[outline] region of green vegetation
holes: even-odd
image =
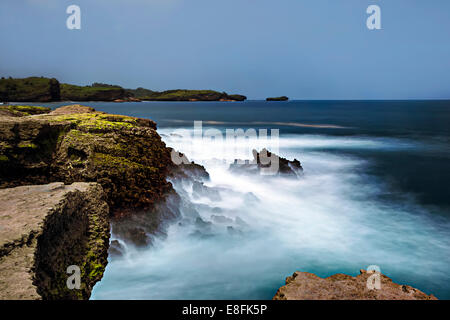
[[[56,101],[60,100],[60,89],[58,80],[40,77],[31,77],[22,79],[4,78],[0,79],[0,100],[4,102],[13,101],[17,102],[30,101],[28,102],[34,101],[43,102]]]
[[[141,94],[138,98],[142,100],[157,101],[212,101],[229,100],[242,101],[246,99],[246,96],[236,95],[229,95],[224,92],[221,93],[216,91],[210,90],[184,90],[180,89],[176,90],[170,90],[159,92],[147,90],[148,91],[145,95],[145,91],[141,89],[139,92]]]
[[[80,86],[68,84],[61,84],[61,100],[84,101],[112,101],[118,99],[125,99],[125,90],[121,87],[109,85],[103,86],[99,84],[94,84],[91,86]]]
[[[243,101],[247,98],[242,95],[228,95],[227,93],[210,90],[169,90],[161,92],[154,91],[140,87],[136,89],[125,89],[119,86],[115,85],[100,83],[94,83],[89,86],[81,86],[69,84],[60,84],[58,80],[40,77],[33,77],[22,79],[2,78],[0,81],[0,98],[3,102],[14,101],[36,101],[40,102],[59,101],[137,101],[141,100],[158,101]]]
[[[136,89],[126,89],[126,93],[131,96],[138,99],[142,99],[144,98],[153,96],[154,94],[158,94],[158,92],[147,89],[140,87]]]
[[[25,116],[32,115],[49,113],[51,110],[50,108],[37,106],[32,106],[12,105],[1,105],[0,108],[0,114],[8,115],[13,116]]]
[[[282,96],[280,97],[271,97],[266,99],[266,101],[287,101],[290,99],[286,96]]]

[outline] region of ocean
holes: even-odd
[[[143,249],[128,248],[125,258],[110,259],[103,279],[94,288],[91,299],[271,299],[287,277],[296,271],[311,272],[323,277],[338,273],[357,275],[360,269],[375,265],[395,282],[410,285],[441,299],[450,299],[450,101],[297,101],[281,102],[248,101],[244,102],[157,102],[125,103],[83,102],[101,111],[153,119],[158,125],[158,131],[167,145],[185,153],[192,160],[205,166],[212,179],[206,185],[217,191],[213,197],[195,195],[186,185],[175,185],[175,189],[194,206],[204,221],[212,222],[208,236],[195,236],[195,226],[174,223],[167,229],[167,236],[156,238],[153,246]],[[260,149],[266,146],[270,149],[275,146],[280,157],[300,160],[304,169],[304,175],[298,180],[256,175],[239,175],[228,170],[229,163],[235,158],[248,158],[252,148]],[[194,121],[202,121],[203,132],[225,133],[227,129],[269,129],[279,129],[278,140],[262,139],[244,141],[197,138],[193,135]],[[68,103],[46,104],[54,107]]]

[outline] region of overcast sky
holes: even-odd
[[[0,76],[24,77],[30,75],[56,77],[59,81],[85,85],[94,82],[103,82],[130,87],[140,86],[155,90],[182,88],[191,89],[209,89],[244,94],[253,99],[282,95],[298,99],[403,99],[450,98],[450,0],[144,0],[0,0]],[[366,8],[372,4],[380,5],[382,15],[382,30],[369,31],[366,26]],[[73,3],[81,7],[81,30],[68,30],[66,26],[66,8]]]

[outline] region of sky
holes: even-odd
[[[287,95],[292,99],[450,99],[450,1],[444,0],[180,0],[0,0],[0,76],[13,77],[39,76],[54,77],[63,82],[84,85],[99,82],[121,85],[127,88],[143,87],[154,90],[181,89],[209,89],[244,94],[250,99],[261,99],[271,96]],[[74,4],[81,8],[81,30],[70,30],[66,27],[67,7]],[[367,9],[371,5],[378,5],[381,10],[381,30],[369,30],[366,25]]]

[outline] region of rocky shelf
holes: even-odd
[[[107,262],[107,253],[109,245],[109,211],[101,186],[96,183],[75,183],[67,186],[62,183],[52,183],[52,184],[1,189],[0,196],[2,203],[0,210],[0,299],[89,299],[94,284],[102,278]],[[81,271],[81,286],[79,290],[70,290],[67,286],[67,268],[72,265],[78,266]]]
[[[279,289],[273,299],[276,300],[436,300],[435,296],[426,294],[419,290],[407,285],[400,285],[395,283],[388,277],[378,272],[380,283],[379,289],[375,288],[369,289],[367,285],[368,280],[376,271],[372,271],[360,270],[360,274],[355,277],[343,274],[336,274],[326,278],[321,278],[312,273],[304,272],[296,272],[291,276],[286,278],[286,285]]]

